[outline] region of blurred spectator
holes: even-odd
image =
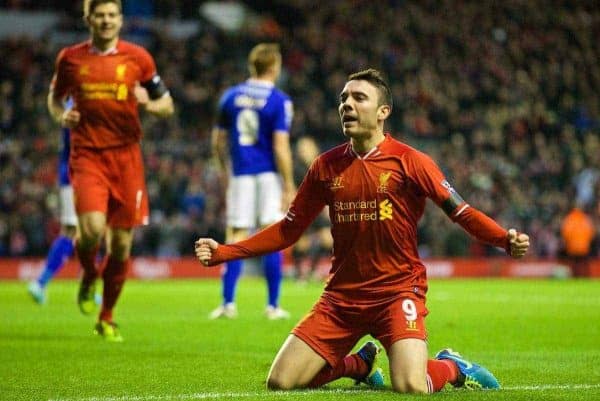
[[[563,243],[563,255],[567,263],[571,268],[572,272],[575,277],[585,277],[589,274],[588,269],[588,264],[592,249],[592,243],[597,233],[592,220],[585,211],[576,206],[567,214],[563,220],[561,227],[561,232]]]

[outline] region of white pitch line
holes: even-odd
[[[274,392],[232,392],[210,393],[193,393],[189,394],[130,396],[126,395],[122,396],[93,397],[81,398],[57,398],[47,400],[49,401],[136,401],[189,400],[222,399],[231,399],[257,397],[266,398],[283,398],[293,396],[307,396],[319,394],[362,395],[366,393],[380,393],[381,391],[358,389],[353,390],[349,389],[323,389],[319,390],[290,391]],[[600,389],[600,384],[549,384],[545,385],[530,385],[510,386],[502,387],[501,391],[545,391],[564,390],[568,391]]]
[[[502,387],[501,391],[502,390],[519,391],[539,391],[562,390],[579,390],[600,389],[600,384],[551,384],[547,385],[533,385],[525,386],[527,385],[517,386],[512,386]]]
[[[208,399],[231,398],[268,397],[274,398],[300,395],[301,396],[320,394],[345,394],[343,395],[353,394],[376,393],[380,391],[357,389],[318,389],[316,390],[282,391],[272,392],[233,392],[211,393],[196,393],[188,394],[166,395],[130,396],[116,396],[98,397],[76,398],[62,398],[50,399],[47,401],[150,401],[173,400],[197,400]]]

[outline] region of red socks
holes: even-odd
[[[131,259],[129,258],[124,261],[119,261],[109,257],[104,260],[105,265],[103,273],[103,280],[104,284],[103,291],[103,301],[99,319],[105,321],[112,322],[112,311],[118,299],[131,264]]]
[[[342,377],[349,377],[357,380],[363,378],[368,372],[368,367],[365,361],[356,354],[352,354],[347,356],[339,363],[335,366],[328,365],[319,372],[308,385],[309,388],[316,388]],[[449,360],[428,360],[427,365],[427,384],[430,393],[437,392],[444,388],[446,383],[454,383],[458,377],[458,369],[455,363]]]
[[[334,366],[327,365],[318,373],[308,385],[309,388],[316,388],[342,377],[349,377],[357,380],[362,378],[369,373],[367,364],[361,357],[356,354],[352,354],[345,357],[341,362]]]
[[[458,377],[458,369],[455,363],[449,360],[428,360],[427,367],[427,381],[429,393],[440,391],[444,387],[447,382],[452,383],[456,381]]]

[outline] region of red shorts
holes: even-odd
[[[103,149],[77,148],[72,151],[69,163],[69,173],[74,192],[75,206],[78,215],[88,212],[97,211],[106,214],[108,226],[116,228],[130,228],[148,223],[148,198],[145,184],[143,159],[139,143],[134,143],[128,145],[112,148]]]
[[[423,299],[409,292],[387,302],[371,305],[357,303],[352,305],[341,305],[326,295],[322,295],[312,309],[298,324],[291,332],[307,344],[333,366],[348,354],[359,340],[364,336],[369,334],[381,342],[385,349],[389,350],[392,344],[401,339],[413,338],[426,340],[427,336],[424,319],[428,313]]]

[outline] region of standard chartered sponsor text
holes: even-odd
[[[344,223],[364,221],[373,221],[377,220],[377,213],[378,212],[374,211],[370,213],[351,213],[347,214],[335,213],[335,219],[337,223]]]
[[[348,202],[338,201],[334,202],[334,210],[337,211],[349,210],[360,209],[377,209],[377,202],[374,198],[373,200],[368,200],[346,201]]]
[[[85,82],[81,84],[81,87],[83,91],[115,91],[117,90],[119,85],[118,83],[106,82],[99,82],[93,83]]]
[[[334,202],[335,220],[338,223],[346,223],[364,221],[373,221],[377,220],[377,201],[375,199],[371,200],[341,201]],[[353,211],[350,213],[339,213],[343,211]]]
[[[127,100],[129,91],[127,85],[123,83],[111,83],[107,82],[93,83],[86,83],[81,83],[82,95],[84,99],[92,100],[105,99],[122,101]]]

